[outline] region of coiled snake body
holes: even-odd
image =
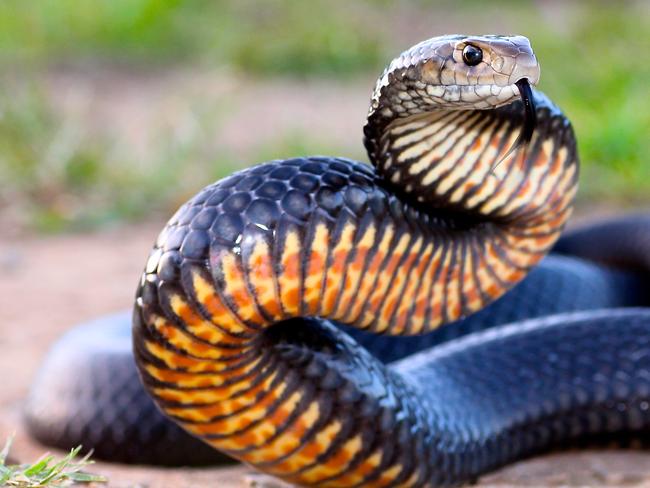
[[[580,309],[580,291],[588,287],[592,308],[640,304],[646,298],[638,289],[644,278],[564,258],[549,259],[526,290],[526,282],[501,301],[488,305],[517,284],[554,244],[571,212],[578,174],[575,140],[568,119],[543,95],[529,88],[539,80],[539,66],[526,38],[446,36],[425,41],[396,58],[378,81],[364,133],[366,147],[375,169],[349,160],[317,157],[270,162],[244,170],[205,188],[178,211],[159,236],[140,281],[133,318],[133,347],[144,385],[162,411],[185,430],[220,451],[295,484],[322,486],[435,486],[461,483],[520,457],[576,439],[612,433],[646,435],[650,427],[650,312],[646,309],[612,309],[551,316],[479,332],[428,350],[443,337],[433,329],[489,307],[465,321],[468,331],[491,324],[489,311],[517,310],[527,296],[539,301],[534,317],[558,311],[558,290],[537,289],[548,274],[573,278],[565,310]],[[337,324],[384,335],[423,335],[421,339],[376,338]],[[388,366],[381,362],[403,358]]]

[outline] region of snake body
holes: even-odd
[[[591,311],[556,315],[473,333],[434,348],[444,337],[434,329],[485,309],[461,323],[488,325],[491,309],[516,309],[520,299],[535,293],[535,284],[491,304],[523,279],[553,245],[570,215],[578,174],[575,139],[568,119],[542,94],[528,88],[539,79],[539,67],[527,40],[519,36],[444,36],[418,44],[393,61],[377,83],[364,132],[366,148],[375,168],[342,158],[316,157],[276,161],[246,169],[205,188],[178,211],[158,237],[139,284],[133,319],[133,344],[136,363],[146,389],[160,409],[184,430],[227,455],[295,484],[325,486],[430,486],[459,484],[515,459],[574,439],[611,434],[647,433],[650,428],[650,311],[646,309]],[[585,304],[584,309],[641,304],[643,298],[611,291],[637,289],[642,278],[565,258],[553,258],[539,269],[570,269],[596,290],[597,282],[584,279],[591,270],[603,280],[603,301]],[[366,334],[423,335],[423,339],[374,337]],[[546,308],[547,313],[584,308],[571,302],[565,309]],[[582,286],[572,288],[576,303]],[[545,313],[543,304],[533,316]]]

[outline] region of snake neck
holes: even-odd
[[[504,158],[515,143],[524,125],[524,108],[520,100],[492,109],[466,110],[431,109],[431,96],[416,85],[405,85],[403,91],[397,90],[394,84],[377,88],[364,129],[364,142],[371,162],[390,185],[414,199],[422,206],[469,215],[484,221],[530,226],[539,223],[551,223],[559,232],[568,218],[577,188],[578,160],[575,137],[570,122],[546,96],[537,91],[533,91],[537,122],[531,141]]]

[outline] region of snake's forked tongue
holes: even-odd
[[[535,106],[531,87],[527,78],[523,78],[516,82],[524,107],[524,119],[523,126],[516,140],[507,152],[492,169],[493,170],[515,151],[521,147],[525,150],[530,142],[537,123]]]

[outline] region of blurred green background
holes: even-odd
[[[650,201],[650,48],[650,2],[475,1],[295,0],[246,1],[98,0],[89,3],[72,0],[3,0],[0,7],[0,222],[6,228],[42,231],[79,229],[166,214],[202,186],[236,169],[266,159],[321,153],[365,159],[361,141],[361,128],[374,80],[394,54],[425,38],[446,33],[520,33],[530,38],[542,65],[541,89],[563,108],[575,125],[583,167],[580,200],[582,206],[628,206]]]

